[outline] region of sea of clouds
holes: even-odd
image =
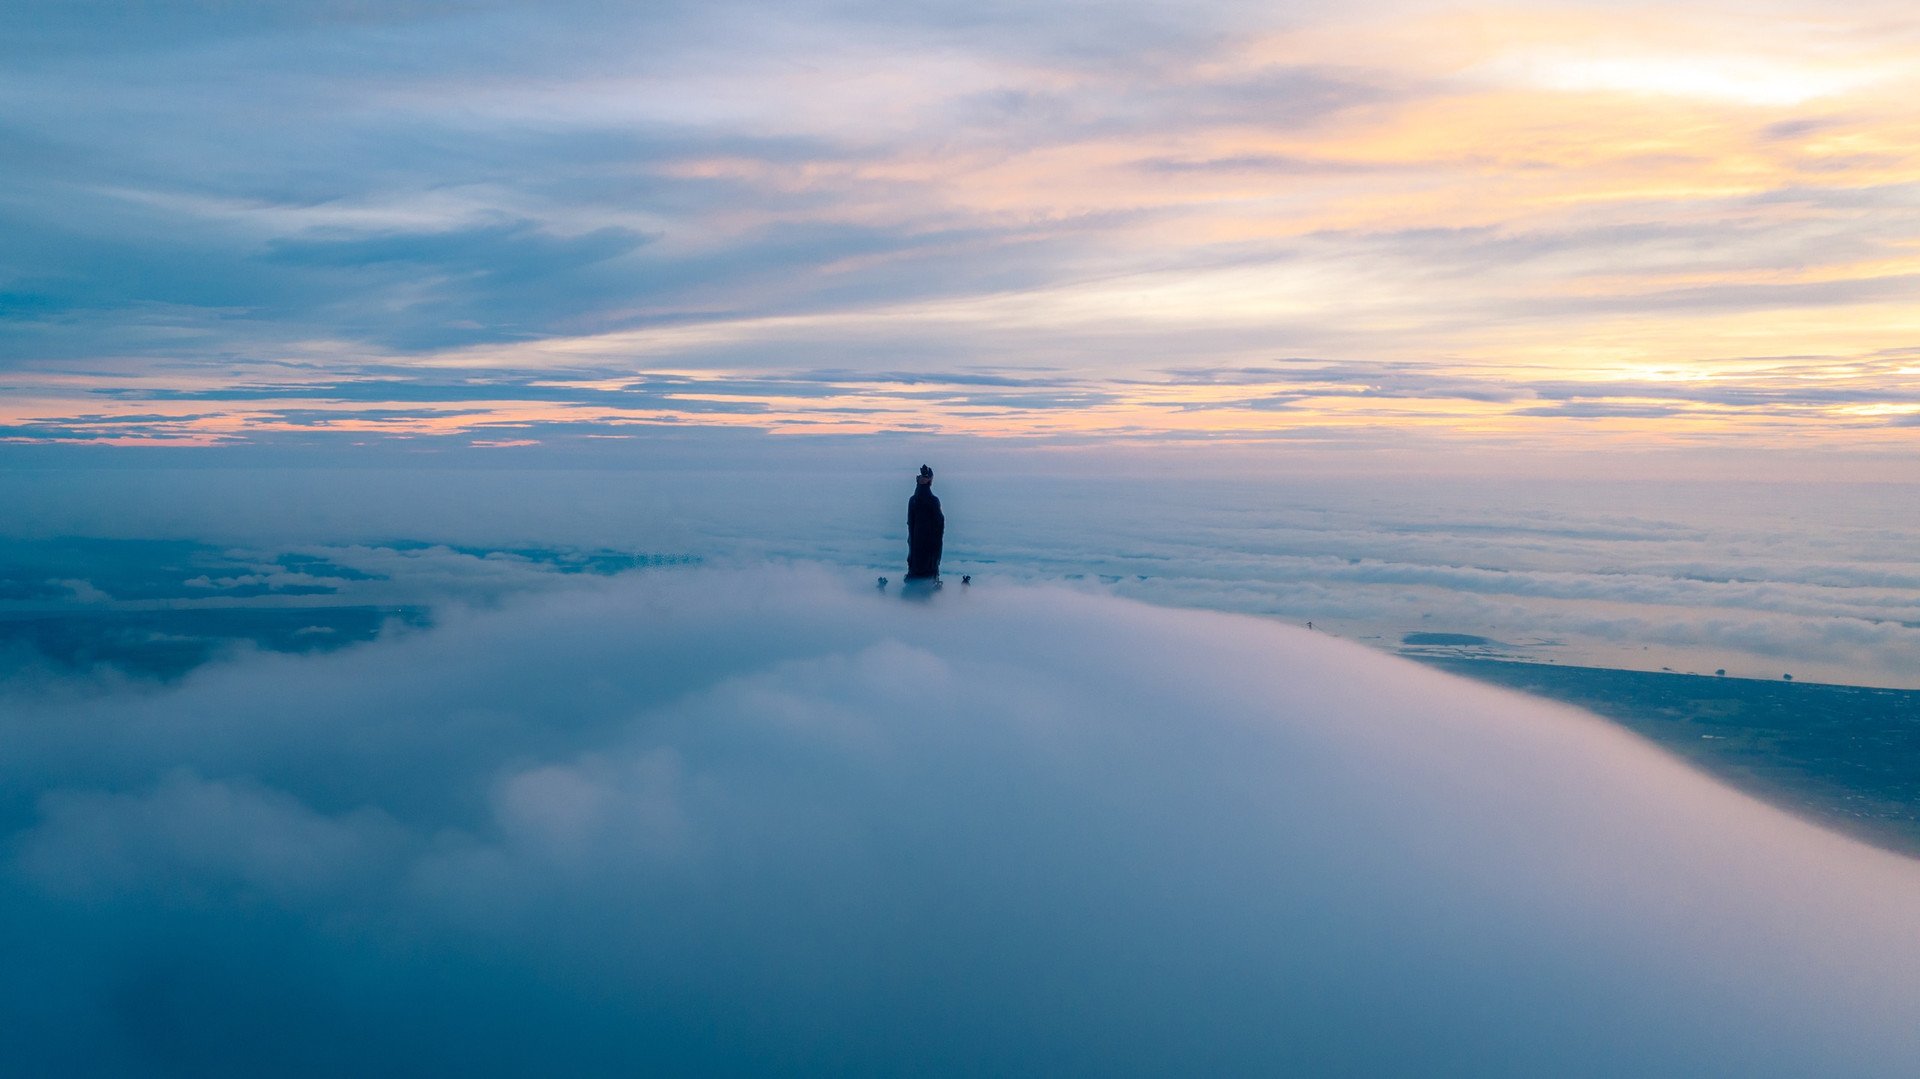
[[[1272,616],[1392,648],[1410,631],[1481,634],[1534,661],[1767,678],[1920,688],[1920,560],[1911,541],[1920,485],[1719,483],[1225,476],[1201,470],[1132,475],[1082,466],[1078,475],[1041,456],[928,451],[949,516],[945,570],[997,580],[1074,583],[1160,604]],[[0,499],[20,511],[0,532],[42,536],[119,536],[209,541],[259,553],[262,574],[354,592],[362,602],[439,604],[544,586],[543,575],[498,557],[484,562],[385,546],[396,540],[501,546],[582,546],[715,560],[799,559],[894,575],[904,567],[905,501],[921,450],[869,450],[780,462],[761,454],[752,468],[550,469],[167,469],[0,471]],[[293,579],[271,556],[291,546],[384,579],[379,585]]]
[[[1266,619],[1164,608],[1065,588],[984,582],[915,603],[821,565],[773,564],[576,579],[337,654],[241,656],[162,688],[75,682],[8,691],[0,709],[0,953],[0,1055],[20,1074],[726,1073],[1907,1075],[1920,1065],[1920,864],[1837,837],[1708,781],[1606,723]]]

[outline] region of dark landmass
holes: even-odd
[[[397,540],[384,542],[379,546],[398,551],[421,550],[437,547],[478,558],[512,558],[540,565],[555,572],[612,575],[640,568],[698,564],[700,560],[697,556],[678,554],[637,553],[607,549],[541,548],[535,547],[503,548],[448,544],[429,544],[418,541]]]
[[[1502,643],[1486,637],[1468,634],[1437,632],[1414,632],[1403,635],[1402,644],[1409,646],[1508,647]]]
[[[322,607],[244,607],[130,611],[68,611],[45,613],[0,613],[0,674],[10,667],[30,666],[37,662],[75,671],[108,666],[131,676],[173,680],[224,654],[245,647],[287,653],[327,651],[371,640],[394,625],[423,626],[430,620],[423,607],[326,606]]]
[[[1920,691],[1579,667],[1489,659],[1416,655],[1420,661],[1475,679],[1571,704],[1614,720],[1723,781],[1832,828],[1895,851],[1920,857]]]
[[[327,651],[372,640],[393,629],[431,625],[434,606],[446,602],[489,602],[517,586],[468,572],[478,563],[509,563],[533,573],[611,575],[641,568],[698,561],[688,556],[598,549],[474,547],[399,540],[345,547],[324,545],[300,551],[252,550],[192,541],[61,537],[49,539],[0,538],[0,679],[28,672],[84,672],[108,670],[139,679],[174,680],[204,664],[244,649],[297,653]],[[369,551],[433,556],[433,567],[461,572],[465,592],[422,587],[347,563]]]
[[[1542,649],[1558,647],[1559,642],[1546,639],[1537,639],[1524,643],[1513,643],[1470,633],[1427,631],[1416,631],[1402,634],[1399,653],[1404,656],[1423,660],[1440,659],[1466,659],[1534,662]]]

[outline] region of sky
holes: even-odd
[[[637,458],[663,436],[974,437],[1045,449],[1219,447],[1327,466],[1357,458],[1402,470],[1450,460],[1497,472],[1612,456],[1638,470],[1910,480],[1920,405],[1920,113],[1920,20],[1906,2],[1814,3],[1069,3],[441,3],[13,5],[0,64],[0,440],[28,444],[273,447],[334,452],[390,443],[437,453],[563,446]]]
[[[1297,626],[1034,585],[952,588],[915,603],[819,566],[650,569],[611,580],[574,577],[414,632],[327,654],[237,655],[164,691],[114,682],[0,690],[0,949],[0,1053],[24,1073],[181,1075],[498,1074],[1146,1074],[1587,1075],[1911,1075],[1920,1044],[1910,1005],[1920,991],[1920,862],[1844,839],[1719,785],[1596,717],[1465,681]]]

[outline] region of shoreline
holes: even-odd
[[[1920,859],[1920,690],[1576,666],[1517,660],[1401,653],[1407,658],[1479,681],[1581,708],[1626,728],[1719,781],[1822,826],[1895,853]]]

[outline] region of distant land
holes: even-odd
[[[436,611],[450,604],[488,604],[516,591],[546,586],[556,576],[610,575],[638,568],[696,561],[688,556],[589,549],[463,546],[399,540],[288,551],[242,549],[194,541],[62,537],[42,540],[0,538],[0,678],[39,679],[84,673],[168,682],[221,658],[249,650],[288,653],[322,652],[368,642],[392,631],[432,626]]]
[[[328,651],[370,641],[395,626],[421,627],[431,622],[427,608],[418,606],[287,606],[94,611],[0,612],[0,675],[42,664],[63,670],[112,669],[133,677],[173,680],[239,647],[286,653]]]
[[[1452,648],[1492,648],[1505,649],[1513,646],[1480,635],[1440,632],[1412,632],[1404,635],[1402,639],[1403,645],[1425,648],[1441,647]]]
[[[1574,705],[1613,720],[1729,784],[1850,835],[1900,853],[1920,857],[1920,691],[1571,666],[1463,656],[1407,653],[1411,658],[1474,679]]]

